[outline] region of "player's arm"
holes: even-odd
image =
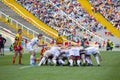
[[[6,43],[6,39],[4,38],[3,37],[4,45]]]
[[[36,42],[38,43],[36,43],[38,47],[48,46],[46,45],[48,44],[39,44],[39,41]]]
[[[15,37],[15,41],[18,41],[19,40],[19,36],[17,34]]]
[[[13,42],[17,45],[19,41],[19,37],[17,36],[15,36],[15,41]]]

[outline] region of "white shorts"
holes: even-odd
[[[51,54],[50,51],[51,50],[47,50],[45,51],[43,56],[46,57],[47,57]]]
[[[74,53],[73,52],[69,52],[69,56],[74,56]]]
[[[34,49],[33,48],[33,47],[29,45],[27,45],[27,49],[30,51],[36,50]]]
[[[74,56],[80,56],[80,54],[78,53],[74,53]]]
[[[77,51],[69,51],[69,56],[80,56],[79,52]]]

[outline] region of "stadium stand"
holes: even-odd
[[[39,34],[39,33],[29,28],[29,27],[27,27],[12,18],[10,18],[9,22],[7,21],[7,19],[6,19],[7,15],[2,12],[0,12],[0,14],[1,16],[0,17],[1,22],[4,23],[4,25],[3,26],[6,27],[6,25],[7,25],[7,28],[8,28],[8,26],[15,30],[16,32],[19,28],[21,28],[23,32],[23,34],[27,38],[30,39]],[[45,41],[49,41],[50,43],[51,39],[45,36],[43,36],[43,37]],[[5,24],[7,24],[5,25]],[[13,30],[12,30],[13,31]]]
[[[30,29],[34,29],[34,31],[41,33],[43,33],[43,31],[41,31],[41,30],[37,28],[33,25],[27,21],[19,15],[16,13],[11,9],[4,4],[0,1],[0,5],[1,5],[0,11],[1,11],[7,15],[8,15],[22,24],[30,28]],[[49,36],[48,35],[44,33],[45,36],[51,37]]]
[[[105,18],[98,12],[97,13],[92,10],[92,5],[87,1],[89,0],[78,0],[81,4],[83,8],[85,8],[87,12],[91,15],[104,26],[106,27],[104,28],[108,28],[106,29],[110,31],[111,33],[112,31],[112,35],[113,34],[119,38],[120,38],[120,31],[116,28]],[[85,4],[84,5],[84,3],[85,3]]]
[[[74,34],[78,31],[77,30],[81,29],[80,28],[80,25],[77,24],[71,20],[72,19],[67,17],[69,16],[65,16],[68,14],[64,14],[64,12],[60,10],[57,6],[55,6],[50,2],[46,0],[38,1],[34,2],[36,1],[31,1],[27,0],[23,2],[22,2],[18,0],[19,3],[32,13],[41,20],[45,23],[47,24],[61,33],[66,36],[70,39],[73,40],[74,39],[75,41],[77,37],[78,36]],[[35,4],[36,6],[36,7],[34,6]],[[94,30],[96,30],[95,27]],[[90,30],[93,31],[93,29]],[[71,38],[72,35],[72,39]],[[38,6],[40,7],[37,7]],[[61,15],[62,14],[64,15]]]
[[[10,1],[6,0],[2,0],[2,2],[3,2],[12,9],[16,12],[22,17],[28,21],[32,24],[39,29],[40,29],[49,35],[55,38],[57,37],[58,33],[57,31],[49,27],[38,19],[34,16],[32,16],[34,15],[29,12],[15,1],[16,0],[8,0]],[[65,37],[64,40],[66,40]]]
[[[104,37],[102,36],[109,38],[115,38],[115,39],[112,40],[116,40],[116,38],[110,32],[103,28],[103,26],[92,16],[87,13],[85,9],[82,8],[81,4],[80,4],[75,0],[66,1],[60,0],[34,0],[36,1],[30,0],[15,0],[20,4],[26,9],[43,22],[51,27],[56,30],[63,35],[67,36],[68,39],[71,40],[78,42],[77,41],[82,39],[83,38],[88,38],[89,41],[101,42],[101,44],[105,41],[100,37]],[[95,35],[102,39],[98,40],[98,38],[95,39]],[[110,35],[105,35],[108,34]],[[102,35],[101,33],[102,31]]]
[[[96,7],[96,11],[101,13],[106,19],[114,25],[114,27],[116,27],[119,31],[120,29],[120,1],[118,0],[89,0],[89,1],[92,5],[95,9]]]

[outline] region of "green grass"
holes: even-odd
[[[12,60],[12,55],[10,55],[0,56],[0,80],[120,80],[120,51],[113,51],[111,52],[101,51],[103,60],[101,63],[101,67],[94,66],[92,67],[77,67],[61,66],[44,66],[38,67],[38,66],[22,68],[22,67],[27,66],[29,66],[29,54],[27,53],[23,55],[23,64],[25,65],[19,65],[18,66],[17,61],[15,65],[13,65],[11,64]],[[96,63],[93,57],[93,62],[96,66]],[[14,54],[9,52],[5,54]]]

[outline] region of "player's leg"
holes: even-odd
[[[1,55],[4,56],[4,48],[1,48]]]
[[[92,64],[91,55],[86,55],[86,59],[88,66],[94,65]]]
[[[98,66],[100,66],[100,62],[99,59],[98,54],[94,54],[94,56]]]
[[[57,62],[56,58],[57,60],[57,56],[54,55],[52,59],[53,64],[56,66]]]
[[[86,54],[81,54],[81,58],[84,66],[86,64],[85,55]]]
[[[58,59],[58,63],[62,65],[66,64],[65,63],[63,59],[64,57],[62,54]]]
[[[63,65],[66,63],[61,59],[59,59],[59,63]]]
[[[44,55],[43,56],[38,65],[39,66],[41,66],[46,60],[50,55],[50,52],[49,51],[45,51]]]
[[[4,44],[2,44],[1,47],[1,55],[4,56]]]
[[[15,64],[15,61],[18,54],[18,51],[14,51],[14,54],[12,58],[12,64]]]
[[[40,66],[45,62],[46,58],[47,57],[43,56],[38,65],[39,66]]]
[[[47,59],[45,63],[46,64],[50,65],[52,61],[53,55],[50,55]]]
[[[73,66],[73,60],[74,56],[72,54],[69,58],[70,67],[71,66]]]
[[[19,46],[19,64],[21,64],[22,54],[23,50],[22,46]]]
[[[19,62],[17,63],[21,64],[22,58],[22,51],[19,51]]]
[[[15,61],[18,54],[18,49],[17,45],[14,45],[13,49],[14,47],[14,54],[12,58],[12,64],[15,64]]]
[[[0,47],[0,55],[2,55],[1,50],[1,44]]]
[[[75,56],[75,57],[77,61],[77,65],[80,66],[80,56]]]
[[[35,51],[31,45],[27,45],[27,49],[29,50],[30,56],[30,65],[35,65],[35,56],[36,52]]]
[[[30,65],[35,65],[35,57],[36,53],[33,49],[32,51],[29,51],[30,55]]]

